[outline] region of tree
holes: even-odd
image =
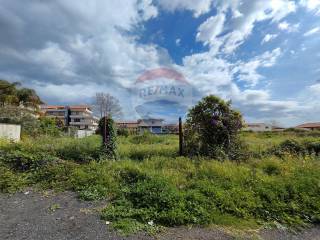
[[[204,98],[195,106],[188,113],[185,126],[185,150],[188,155],[200,155],[214,157],[218,157],[218,155],[224,154],[230,157],[230,155],[237,146],[238,142],[237,134],[242,127],[242,117],[240,113],[231,109],[231,101],[226,102],[215,96],[211,95]]]
[[[100,113],[100,117],[107,116],[111,116],[115,118],[123,116],[122,115],[122,109],[120,105],[119,100],[115,97],[109,94],[110,93],[106,93],[98,92],[100,93],[96,93],[96,98],[95,105],[98,110]]]
[[[9,105],[14,106],[18,106],[22,105],[26,107],[30,107],[37,108],[42,102],[40,98],[36,93],[35,90],[27,88],[18,88],[21,84],[17,82],[11,83],[9,82],[4,80],[0,80],[0,105],[2,106]]]
[[[21,103],[25,106],[29,107],[33,107],[37,108],[42,102],[40,99],[40,97],[36,94],[35,90],[27,88],[23,88],[18,90],[17,95],[19,99],[19,103]]]

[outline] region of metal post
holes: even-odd
[[[180,116],[179,118],[179,155],[182,156],[183,154],[183,139],[182,124],[182,120]]]

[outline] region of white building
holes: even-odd
[[[271,124],[259,123],[248,123],[244,126],[246,127],[242,130],[246,131],[261,132],[268,131],[272,131],[272,126]]]
[[[140,119],[136,122],[138,123],[138,128],[140,133],[147,131],[151,132],[152,133],[158,134],[162,133],[163,123],[164,120],[162,119]]]
[[[44,115],[48,117],[53,117],[61,120],[65,126],[71,126],[76,127],[80,129],[85,129],[94,130],[97,128],[98,124],[98,118],[94,117],[92,111],[90,107],[86,105],[70,106],[58,106],[49,105],[45,106],[41,106],[41,109]]]

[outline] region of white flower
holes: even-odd
[[[107,226],[108,225],[110,224],[110,221],[107,221],[105,222]]]
[[[153,220],[152,220],[147,223],[151,226],[153,226],[154,223]]]

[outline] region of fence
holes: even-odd
[[[20,139],[21,129],[21,125],[11,124],[0,123],[0,138],[4,138],[9,139],[15,141],[19,141]]]

